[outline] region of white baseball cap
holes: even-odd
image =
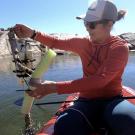
[[[118,15],[117,9],[115,5],[111,2],[113,1],[107,0],[95,0],[88,8],[88,9],[85,15],[78,16],[75,18],[80,19],[81,19],[85,21],[92,22],[104,20],[104,19],[113,21],[117,21]]]

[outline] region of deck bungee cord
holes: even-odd
[[[37,83],[41,81],[41,78],[44,72],[45,73],[48,69],[49,67],[56,55],[56,53],[52,50],[47,48],[43,49],[42,48],[44,47],[38,46],[40,48],[41,52],[41,60],[35,69],[33,62],[36,60],[33,57],[33,53],[32,46],[28,43],[27,39],[21,39],[25,42],[22,43],[24,44],[18,45],[17,38],[14,32],[13,28],[10,28],[8,34],[9,41],[11,48],[12,55],[13,57],[13,61],[15,65],[15,70],[13,71],[23,84],[24,82],[28,89],[24,90],[24,96],[22,105],[21,112],[24,116],[25,122],[25,129],[24,134],[27,135],[34,135],[35,133],[32,123],[31,115],[30,114],[34,98],[30,96],[25,92],[28,90],[34,90],[35,88],[29,85],[28,81],[31,80],[33,80],[37,82]]]

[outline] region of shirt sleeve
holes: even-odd
[[[82,78],[75,80],[71,81],[57,82],[57,90],[59,94],[65,94],[77,92],[83,92],[90,91],[94,90],[94,92],[97,90],[102,89],[104,87],[116,77],[120,72],[124,70],[125,65],[127,64],[128,56],[128,47],[125,45],[121,45],[111,49],[111,51],[109,53],[108,57],[101,67],[100,67],[95,75],[92,75],[88,77]]]
[[[43,33],[37,32],[35,39],[37,41],[38,41],[44,45],[49,47],[50,48],[54,48],[62,50],[70,51],[80,54],[82,50],[84,45],[89,44],[89,40],[85,37],[70,36],[64,37],[59,37]]]

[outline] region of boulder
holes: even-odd
[[[0,58],[9,57],[10,57],[12,53],[11,50],[10,44],[8,38],[8,31],[0,31]],[[26,39],[24,41],[22,40],[17,39],[17,43],[19,44],[23,44],[23,42],[25,42],[27,40],[27,43],[31,45],[32,45],[32,49],[34,54],[39,54],[41,52],[38,46],[36,45],[40,45],[40,43],[30,39]]]
[[[129,49],[130,51],[135,50],[135,33],[124,33],[120,35],[119,36],[119,37],[126,40],[129,44]]]

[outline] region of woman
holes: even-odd
[[[89,37],[75,37],[63,39],[58,38],[45,34],[40,33],[35,31],[24,25],[18,24],[14,27],[14,29],[18,37],[29,37],[42,43],[46,45],[51,48],[56,48],[69,51],[72,51],[76,53],[80,56],[82,62],[83,76],[82,78],[76,80],[56,82],[47,82],[39,84],[33,84],[37,89],[28,94],[36,98],[40,98],[48,94],[54,93],[63,94],[68,94],[76,92],[79,92],[79,98],[70,108],[66,110],[61,114],[56,122],[54,129],[55,135],[89,135],[99,128],[104,122],[104,126],[108,129],[111,134],[116,135],[135,135],[135,106],[127,101],[120,99],[122,88],[122,75],[128,59],[128,50],[127,43],[123,40],[117,37],[111,35],[111,30],[116,21],[118,21],[125,16],[125,11],[121,10],[118,13],[116,6],[111,2],[107,0],[97,0],[92,3],[88,9],[84,17],[77,17],[78,19],[82,19],[87,30],[89,34]],[[85,102],[80,102],[81,99]]]

